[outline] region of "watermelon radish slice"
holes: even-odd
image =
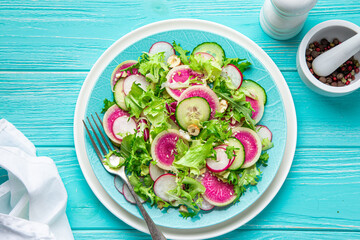
[[[132,134],[136,132],[137,126],[135,121],[133,117],[129,119],[130,115],[116,105],[113,105],[108,109],[104,115],[103,120],[103,126],[106,134],[109,138],[114,144],[119,145],[121,144],[122,138],[119,134],[124,134],[124,135],[128,133]]]
[[[204,85],[199,85],[197,86],[192,86],[185,90],[181,95],[178,101],[180,102],[185,99],[187,98],[194,97],[201,97],[205,99],[208,102],[211,109],[211,114],[210,119],[214,118],[215,112],[220,110],[220,105],[219,100],[216,94],[208,87]]]
[[[151,47],[149,51],[150,54],[156,54],[160,52],[164,52],[164,61],[166,62],[169,57],[173,55],[175,55],[175,51],[173,47],[170,43],[164,41],[160,41],[155,43],[154,43]]]
[[[137,63],[137,61],[133,60],[129,60],[121,63],[113,70],[111,77],[111,84],[112,90],[116,82],[120,79],[121,79],[125,72],[127,76],[132,74],[136,74],[138,73],[138,69],[135,68],[130,71],[120,71],[122,70],[130,67]]]
[[[272,141],[272,133],[269,129],[269,128],[263,125],[257,125],[256,128],[257,133],[261,140],[266,138],[270,141]]]
[[[176,154],[176,144],[179,138],[180,138],[180,134],[178,130],[173,129],[169,129],[162,132],[157,135],[153,141],[151,145],[151,153],[153,160],[157,161],[157,166],[165,170],[171,170],[171,167],[174,160],[175,159],[174,154]]]
[[[195,55],[199,55],[205,59],[206,60],[215,60],[215,59],[211,54],[204,52],[199,52],[195,53]]]
[[[161,176],[155,181],[153,188],[154,188],[154,193],[163,200],[167,202],[170,202],[170,199],[168,193],[171,190],[175,189],[177,186],[176,179],[175,175],[171,174],[165,174]]]
[[[234,190],[234,186],[228,183],[226,183],[222,181],[212,174],[211,172],[207,171],[202,179],[202,183],[203,185],[206,189],[205,194],[204,192],[203,197],[206,201],[215,206],[224,206],[228,205],[234,201],[236,199],[237,195],[236,195]]]
[[[186,89],[186,87],[182,88],[176,88],[176,83],[180,83],[177,85],[180,85],[188,80],[189,78],[194,79],[200,76],[200,75],[192,70],[189,66],[185,65],[181,65],[174,68],[169,71],[166,77],[167,79],[167,83],[166,90],[170,96],[174,98],[176,100],[178,100],[180,96]],[[196,83],[192,83],[191,85],[196,85]]]
[[[149,169],[149,173],[152,180],[155,181],[157,180],[157,178],[166,173],[165,172],[165,171],[157,166],[158,165],[155,165],[151,163],[150,162]]]
[[[211,204],[207,201],[204,199],[202,199],[204,200],[200,203],[196,205],[200,207],[199,208],[205,211],[209,211],[213,209],[215,206]]]
[[[209,158],[206,161],[206,165],[209,170],[213,172],[220,172],[224,171],[230,167],[235,158],[235,155],[233,158],[229,159],[226,153],[226,149],[227,145],[221,145],[214,148],[214,149],[216,152],[216,160]]]
[[[256,132],[248,128],[239,127],[234,129],[233,130],[233,136],[239,140],[242,144],[244,146],[245,154],[245,159],[243,164],[240,168],[247,168],[255,164],[258,160],[261,154],[262,148],[262,144],[260,139]]]
[[[228,64],[227,66],[223,67],[221,75],[224,77],[228,77],[231,79],[232,83],[235,88],[235,89],[239,89],[243,81],[243,76],[241,72],[236,66],[232,64]]]
[[[136,202],[129,189],[127,185],[125,184],[123,184],[123,194],[126,200],[131,203],[133,204],[137,203]],[[139,199],[141,203],[143,203],[146,201],[144,200],[140,197],[138,196]]]
[[[123,181],[119,176],[115,175],[114,180],[114,185],[118,192],[121,192],[119,193],[123,194],[123,185],[124,185]]]
[[[246,97],[246,101],[250,102],[251,106],[254,110],[252,113],[252,118],[255,122],[255,124],[259,122],[263,116],[264,112],[264,106],[263,102],[256,99],[250,98],[251,97]]]
[[[139,74],[135,74],[137,75],[131,75],[125,78],[123,84],[123,90],[125,95],[128,95],[130,91],[133,84],[133,83],[140,84],[140,88],[142,88],[145,92],[147,89],[147,88],[150,84],[151,83],[147,82],[145,77]]]

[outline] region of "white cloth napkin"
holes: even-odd
[[[68,221],[66,214],[67,193],[59,175],[53,160],[47,157],[37,157],[34,145],[18,130],[10,123],[4,119],[0,119],[0,167],[7,170],[9,180],[0,185],[0,233],[1,239],[13,240],[34,239],[44,239],[72,240],[73,236]]]

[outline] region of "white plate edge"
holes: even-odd
[[[164,233],[168,238],[177,239],[201,239],[215,237],[229,232],[243,225],[252,219],[266,207],[275,196],[281,187],[286,178],[291,166],[296,148],[297,128],[296,115],[293,100],[285,80],[280,71],[268,55],[258,46],[252,41],[240,33],[230,28],[223,25],[203,20],[187,19],[172,19],[149,24],[135,30],[125,35],[108,48],[97,61],[92,68],[84,82],[80,92],[76,105],[74,120],[74,138],[75,148],[79,163],[85,178],[93,192],[106,208],[116,216],[129,225],[148,234],[148,232],[145,222],[129,213],[118,205],[107,193],[101,185],[93,172],[86,154],[82,122],[86,108],[81,104],[88,100],[95,82],[90,79],[97,79],[101,74],[103,70],[102,65],[107,65],[121,51],[125,49],[134,42],[151,35],[161,32],[182,29],[190,29],[208,31],[225,37],[233,41],[242,46],[254,55],[267,69],[275,81],[283,99],[289,101],[283,101],[285,109],[287,121],[287,141],[283,158],[277,174],[268,188],[257,201],[248,208],[238,215],[227,221],[208,227],[196,229],[176,229],[161,227]],[[127,45],[117,46],[119,41],[128,43]],[[243,43],[237,37],[245,39]]]

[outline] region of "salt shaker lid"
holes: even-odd
[[[271,0],[273,4],[278,10],[287,15],[287,14],[294,15],[301,15],[305,14],[311,10],[315,5],[317,1],[318,0]]]

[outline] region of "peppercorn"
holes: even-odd
[[[336,37],[334,40],[333,38],[333,43],[336,45],[340,43],[340,42]]]
[[[319,78],[320,81],[324,83],[326,83],[327,79],[326,78],[322,76],[322,77]]]

